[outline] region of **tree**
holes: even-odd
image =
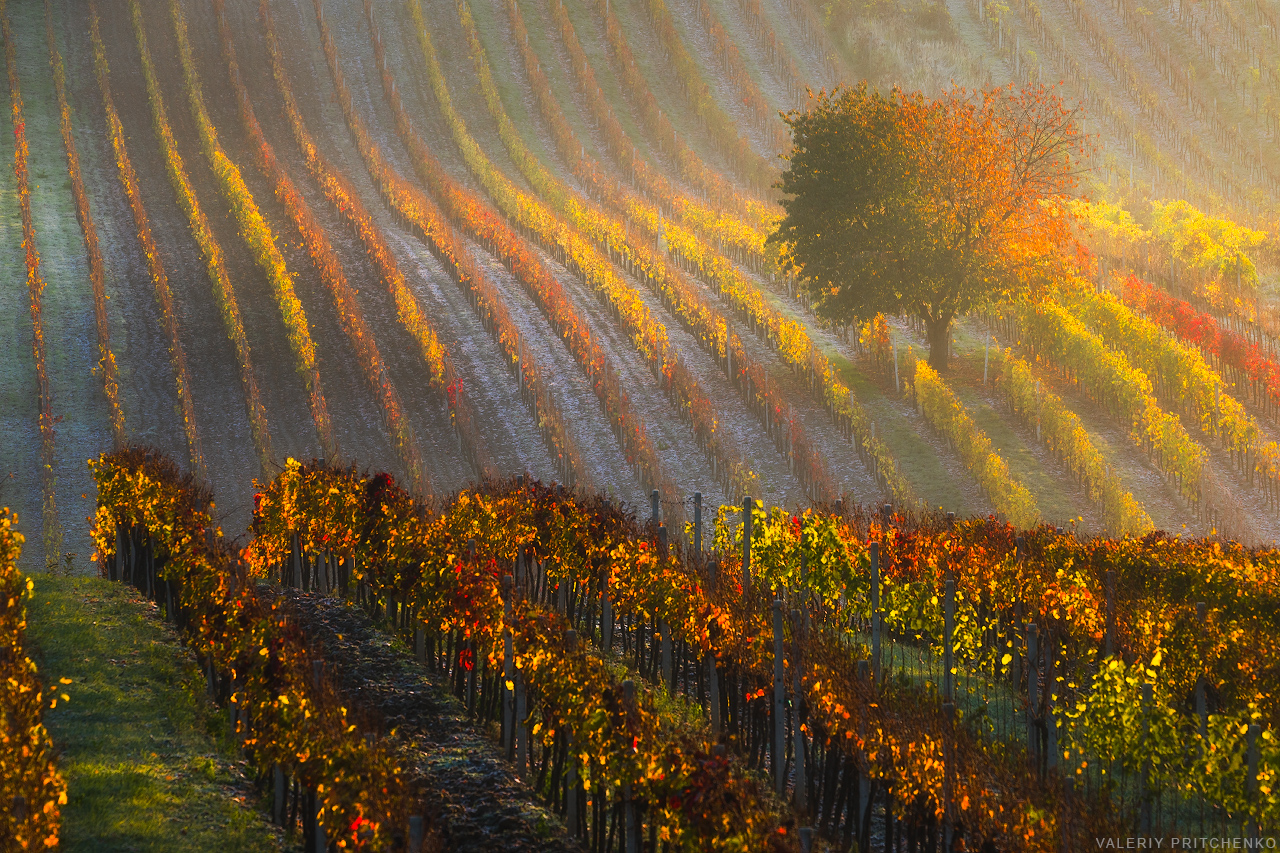
[[[1053,277],[1074,246],[1063,201],[1072,196],[1084,140],[1076,126],[1079,110],[1068,108],[1056,93],[1041,86],[997,89],[982,93],[956,90],[934,99],[896,89],[886,96],[863,84],[816,95],[808,109],[792,111],[782,116],[793,132],[793,149],[780,184],[786,216],[768,241],[780,245],[785,265],[798,274],[819,316],[841,323],[868,321],[878,313],[905,313],[922,319],[928,335],[930,366],[944,373],[951,322],[971,310],[1013,296]]]

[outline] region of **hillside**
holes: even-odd
[[[87,848],[116,836],[130,849],[193,849],[221,831],[231,845],[285,849],[590,851],[1081,850],[1123,837],[1257,840],[1280,823],[1276,568],[1280,566],[1280,120],[1277,11],[1269,0],[1209,0],[1152,6],[1085,0],[122,0],[0,1],[9,108],[0,126],[0,506],[0,602],[0,719],[0,836]],[[859,327],[823,320],[768,238],[783,219],[777,183],[792,141],[783,117],[818,90],[861,82],[927,94],[1056,85],[1085,140],[1076,199],[1041,208],[1066,259],[1030,292],[957,318],[948,343],[915,317],[879,315]]]
[[[22,121],[30,217],[8,204],[0,261],[12,281],[24,280],[24,233],[37,252],[39,288],[6,289],[0,501],[45,530],[25,557],[37,565],[91,552],[81,524],[92,499],[83,460],[117,441],[144,441],[183,459],[214,486],[228,533],[246,529],[252,498],[243,484],[272,475],[287,458],[324,457],[392,473],[415,489],[443,495],[475,479],[519,473],[602,489],[638,507],[657,489],[672,520],[684,518],[695,490],[710,507],[751,495],[784,508],[838,501],[1009,515],[964,450],[884,366],[924,338],[892,317],[885,353],[858,331],[821,325],[760,246],[780,211],[772,188],[789,140],[776,112],[803,105],[805,89],[859,80],[926,90],[1062,80],[1096,143],[1083,191],[1132,212],[1150,236],[1120,245],[1085,236],[1107,265],[1097,280],[1132,269],[1272,346],[1267,298],[1276,283],[1273,237],[1247,248],[1258,282],[1243,303],[1203,297],[1226,273],[1178,274],[1152,224],[1151,200],[1184,198],[1212,217],[1268,231],[1277,207],[1271,150],[1276,78],[1260,61],[1275,38],[1265,4],[1128,11],[1093,3],[808,6],[803,0],[575,0],[333,4],[275,0],[260,5],[180,3],[182,39],[167,0],[68,5],[50,0],[48,22],[39,3],[11,6],[11,89],[24,99],[2,136],[8,163]],[[1262,451],[1229,445],[1152,376],[1152,411],[1171,412],[1205,458],[1182,466],[1088,392],[1079,365],[1041,361],[1035,376],[1075,417],[1106,468],[1094,474],[1011,403],[1001,352],[1028,359],[1013,326],[976,316],[957,327],[948,387],[1045,521],[1090,532],[1119,532],[1101,490],[1128,493],[1156,528],[1271,542],[1280,534]],[[1210,355],[1208,384],[1240,400],[1263,445],[1278,433],[1274,408]],[[65,61],[65,100],[55,95],[50,49]],[[9,198],[20,196],[16,169],[0,175]],[[1118,340],[1099,342],[1143,369]]]

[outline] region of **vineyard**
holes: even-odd
[[[101,575],[158,612],[200,669],[276,829],[317,849],[449,849],[484,821],[429,796],[452,785],[364,696],[373,677],[341,666],[342,633],[359,632],[361,658],[398,673],[383,700],[428,716],[403,680],[428,679],[499,776],[513,836],[540,850],[526,801],[563,850],[1085,850],[1099,837],[1265,837],[1280,827],[1275,546],[1280,536],[1280,50],[1277,11],[1265,0],[1136,6],[1100,0],[815,3],[810,0],[46,0],[0,3],[9,110],[0,137],[0,425],[0,582],[14,587],[0,625],[4,667],[27,694],[10,729],[31,743],[11,780],[12,735],[0,745],[0,830],[11,820],[25,850],[56,837],[65,794],[41,719],[57,680],[23,649],[22,576]],[[957,317],[941,350],[930,325],[907,314],[833,323],[775,236],[786,213],[778,187],[793,137],[781,114],[815,102],[809,91],[862,81],[926,94],[1057,85],[1080,143],[1077,194],[1056,213],[1065,261],[1041,282]]]

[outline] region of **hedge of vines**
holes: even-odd
[[[486,189],[501,212],[526,239],[540,243],[605,302],[695,434],[696,439],[730,492],[751,492],[756,479],[733,442],[724,440],[717,428],[716,406],[669,341],[667,327],[653,315],[638,290],[631,286],[611,258],[592,244],[590,237],[580,231],[581,215],[569,222],[537,196],[521,190],[497,169],[475,140],[451,98],[430,31],[418,3],[409,4],[432,91],[468,167]],[[548,299],[544,292],[555,298],[561,288],[544,265],[531,292],[567,340],[591,341],[591,332],[570,300]],[[440,186],[446,178],[416,132],[397,109],[397,128],[416,159],[415,165],[430,187]],[[645,479],[670,492],[670,478],[655,455],[645,466],[656,472]],[[587,363],[595,373],[600,359]],[[389,88],[390,76],[384,72],[384,89]],[[503,141],[512,141],[509,125]],[[381,39],[375,35],[375,49],[380,50]],[[612,421],[618,418],[606,407]]]
[[[726,722],[717,737],[753,768],[773,767],[751,729],[772,730],[766,686],[774,669],[771,599],[788,587],[813,594],[812,630],[808,641],[787,623],[787,668],[803,667],[803,696],[789,690],[795,708],[785,715],[793,736],[796,713],[807,713],[816,748],[847,763],[909,820],[937,821],[946,800],[953,820],[962,818],[973,838],[998,838],[1001,846],[1051,850],[1058,832],[1081,833],[1083,825],[1059,826],[1051,804],[1065,793],[1028,775],[1023,765],[967,729],[954,730],[935,701],[909,685],[885,682],[879,695],[855,674],[859,653],[841,629],[863,607],[868,550],[847,521],[809,513],[803,520],[756,510],[754,577],[745,596],[729,558],[723,560],[714,586],[682,555],[600,497],[576,495],[555,486],[496,484],[459,493],[433,511],[416,504],[385,475],[363,477],[351,471],[294,462],[260,493],[247,560],[258,576],[282,578],[295,552],[342,555],[352,585],[402,615],[397,622],[418,627],[465,658],[487,684],[504,668],[503,576],[539,565],[548,580],[578,605],[569,607],[581,637],[592,637],[591,600],[607,595],[616,619],[631,626],[638,659],[659,654],[659,636],[716,662]],[[611,753],[608,744],[570,751],[578,780],[606,779],[606,797],[624,787],[648,805],[647,815],[676,849],[755,849],[777,826],[755,811],[716,814],[729,804],[696,787],[711,780],[689,776],[687,756],[672,756],[669,747],[632,734],[639,767]],[[606,710],[618,689],[563,681],[538,685],[530,665],[566,648],[554,643],[558,624],[547,624],[534,636],[521,627],[518,607],[513,613],[515,663],[536,698],[529,722],[550,748],[563,732],[594,732],[610,718],[591,706],[591,696]],[[802,525],[811,551],[802,586],[798,556]],[[707,738],[706,721],[683,724],[684,736]],[[927,596],[920,584],[903,583],[901,601]],[[871,821],[837,815],[837,828],[856,824],[862,837]],[[501,698],[481,690],[476,707]],[[733,536],[724,528],[719,535],[728,554]],[[738,783],[733,769],[714,786]],[[943,774],[945,756],[955,762],[953,775]],[[681,747],[700,756],[710,744]],[[928,814],[913,811],[920,802],[929,802]]]
[[[55,747],[42,721],[43,710],[57,706],[56,686],[44,684],[23,643],[26,624],[25,601],[34,588],[33,581],[18,570],[17,563],[24,539],[17,529],[17,517],[6,508],[0,511],[0,684],[6,685],[0,692],[0,804],[0,851],[9,852],[55,848],[59,840],[61,807],[67,804],[66,784],[57,768]]]
[[[710,828],[726,821],[746,833],[725,849],[744,849],[776,834],[776,806],[738,762],[763,771],[785,758],[790,770],[793,751],[776,755],[752,733],[782,719],[791,738],[803,720],[805,754],[818,760],[809,784],[813,822],[837,834],[855,829],[860,836],[870,824],[832,811],[833,786],[845,765],[910,826],[963,825],[971,841],[994,840],[1001,849],[1075,849],[1137,817],[1110,801],[1104,786],[1089,795],[1062,785],[1066,773],[1084,773],[1088,763],[1141,774],[1151,787],[1269,827],[1280,821],[1280,677],[1270,663],[1280,653],[1280,551],[1154,536],[1082,542],[1045,527],[1022,531],[992,519],[948,520],[856,511],[797,515],[751,508],[751,573],[743,573],[743,529],[734,510],[721,508],[709,559],[686,551],[604,499],[537,484],[482,485],[429,507],[416,502],[387,476],[292,462],[256,499],[254,539],[242,555],[252,575],[279,578],[297,554],[330,555],[345,566],[348,590],[392,606],[402,630],[419,631],[484,684],[473,707],[492,707],[502,700],[507,647],[533,698],[530,731],[563,760],[577,761],[576,778],[607,801],[626,789],[646,804],[646,819],[688,849],[707,849]],[[1037,772],[1019,757],[1020,747],[998,741],[981,714],[950,723],[937,686],[892,672],[873,685],[858,665],[868,654],[866,630],[877,615],[886,639],[925,654],[949,646],[958,672],[982,674],[1016,692],[1038,682],[1037,726],[1048,726],[1057,770]],[[134,450],[94,465],[101,492],[94,541],[109,558],[134,530],[161,544],[205,550],[207,511],[175,504],[171,482],[195,487],[153,456]],[[617,670],[593,662],[601,653],[568,643],[565,627],[593,642],[603,634],[603,601],[609,599],[618,631],[630,638],[638,670],[657,683],[660,637],[673,643],[680,660],[709,663],[723,689],[717,730],[686,715],[674,725],[668,711],[653,710],[652,693],[683,685],[686,701],[700,703],[718,719],[688,671],[646,689],[640,701],[625,708],[627,748],[618,751],[619,721],[592,710],[617,699]],[[741,786],[735,807],[756,803],[725,818],[714,796],[689,794],[715,769],[716,786]],[[770,683],[778,651],[786,656],[785,714],[768,712]],[[541,578],[542,594],[515,596],[502,578]],[[569,731],[591,743],[570,759],[563,758],[563,737]],[[189,559],[167,557],[160,577],[179,579]],[[771,598],[794,610],[790,620],[770,622]],[[1039,656],[1028,656],[1029,624],[1038,628]],[[215,649],[219,621],[198,623]],[[200,590],[179,593],[180,607],[196,607]],[[870,590],[876,566],[880,607],[873,611]],[[236,575],[206,585],[217,596]],[[728,757],[708,748],[716,739],[731,749]]]
[[[911,393],[917,407],[928,422],[948,440],[998,512],[1020,527],[1034,526],[1040,519],[1039,510],[1033,495],[1019,480],[1014,477],[988,437],[975,423],[963,404],[938,373],[923,360],[915,360],[913,350],[907,351],[907,373],[911,380]]]
[[[307,640],[280,597],[261,597],[230,544],[223,539],[214,519],[212,495],[165,456],[146,448],[132,446],[90,461],[97,487],[97,508],[91,532],[102,575],[141,584],[165,605],[218,692],[236,707],[236,732],[251,764],[264,776],[279,766],[317,797],[317,821],[328,839],[344,850],[382,849],[405,831],[411,806],[400,769],[384,743],[367,741],[359,726],[356,712],[344,706],[326,679],[317,678]]]
[[[68,164],[68,172],[77,216],[85,242],[93,301],[98,352],[97,371],[99,371],[108,405],[113,439],[119,444],[125,440],[125,419],[119,396],[118,368],[111,346],[103,258],[81,171],[78,150],[75,142],[71,109],[66,95],[65,66],[58,48],[54,30],[51,4],[45,0],[46,41],[53,72],[53,82],[60,115],[60,128]]]
[[[1143,507],[1123,485],[1119,478],[1107,463],[1080,420],[1056,393],[1043,388],[1030,365],[1006,349],[1003,354],[1000,389],[1008,401],[1013,412],[1027,422],[1033,422],[1043,428],[1046,442],[1086,488],[1091,498],[1100,505],[1107,529],[1117,535],[1143,535],[1154,531],[1153,522]]]
[[[387,431],[416,489],[430,491],[430,474],[425,467],[414,430],[404,414],[399,394],[388,373],[376,340],[365,319],[354,289],[347,280],[342,262],[322,227],[316,220],[309,205],[276,157],[257,120],[248,91],[241,75],[230,31],[221,2],[215,2],[224,57],[238,105],[241,123],[252,142],[256,166],[273,184],[275,195],[293,222],[333,303],[343,331],[356,356],[370,390],[377,400]],[[436,357],[428,362],[430,380],[435,390],[442,391],[444,349],[431,326],[426,325],[426,351]],[[184,67],[191,65],[184,35],[181,40]],[[175,4],[174,15],[181,14]]]
[[[485,99],[511,157],[541,197],[582,234],[651,289],[696,338],[703,349],[713,356],[741,391],[749,407],[763,423],[778,452],[785,456],[808,494],[815,500],[833,500],[836,495],[823,454],[818,450],[764,368],[750,356],[726,320],[695,287],[688,273],[678,267],[662,249],[664,233],[659,212],[635,200],[649,215],[652,227],[642,227],[638,236],[629,228],[636,220],[621,221],[551,174],[526,146],[503,105],[469,8],[462,4],[459,13]],[[690,392],[700,395],[689,402],[699,440],[709,433],[713,455],[734,465],[743,465],[733,443],[714,432],[715,406],[691,383]],[[581,149],[558,108],[550,124],[560,146],[573,156]],[[535,95],[545,111],[554,97],[536,62],[532,66]],[[598,171],[598,188],[617,198],[620,187]],[[656,250],[649,244],[651,236],[659,242]],[[526,67],[531,57],[525,45]],[[686,369],[676,361],[675,371]]]

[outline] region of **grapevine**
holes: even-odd
[[[25,129],[24,109],[17,71],[15,45],[4,0],[0,0],[0,24],[4,40],[10,102],[10,113],[15,141],[13,164],[22,225],[22,236],[29,306],[33,333],[32,344],[36,379],[38,424],[41,441],[40,473],[43,496],[43,542],[47,564],[56,566],[60,562],[63,532],[56,501],[56,435],[52,401],[52,390],[47,369],[43,309],[43,294],[45,283],[41,274],[35,226],[32,214],[27,160],[28,144]]]
[[[281,313],[299,374],[303,377],[308,393],[312,416],[323,453],[330,458],[337,458],[338,453],[316,362],[315,348],[304,309],[294,290],[292,277],[276,244],[274,236],[242,178],[238,167],[225,155],[205,108],[200,82],[196,74],[187,37],[185,18],[176,0],[170,0],[171,21],[176,35],[185,88],[191,112],[197,127],[204,155],[218,180],[221,191],[239,225],[240,234],[266,277]],[[144,71],[149,81],[155,76],[146,44],[140,6],[136,0],[129,0],[144,65]]]
[[[108,65],[100,32],[95,0],[89,0],[90,37],[96,75],[106,116],[107,130],[115,157],[118,176],[131,209],[136,235],[145,258],[159,308],[175,383],[191,469],[203,478],[207,474],[200,445],[188,371],[173,295],[158,248],[155,243],[135,171],[128,153],[124,131],[115,108],[110,86]]]
[[[57,685],[43,683],[24,641],[26,625],[26,599],[32,595],[35,583],[20,572],[17,563],[24,540],[17,528],[18,519],[6,508],[0,510],[0,605],[0,679],[6,688],[0,692],[0,718],[6,723],[0,731],[0,798],[10,806],[0,810],[0,849],[6,853],[56,847],[59,841],[62,807],[67,804],[67,785],[57,766],[57,750],[41,718],[46,709],[56,708],[59,698],[66,702],[68,695],[59,691],[71,680],[62,678]]]
[[[59,105],[61,133],[68,163],[68,172],[78,219],[85,242],[89,265],[89,278],[93,296],[98,355],[96,370],[100,372],[104,391],[108,403],[113,440],[118,447],[125,442],[125,420],[119,397],[119,375],[114,353],[111,347],[109,323],[107,313],[103,256],[99,245],[97,229],[93,219],[83,181],[72,123],[72,116],[65,89],[65,66],[58,50],[54,33],[51,4],[46,0],[45,5],[46,39],[52,67],[55,93]]]
[[[676,311],[706,350],[722,362],[731,379],[743,390],[749,404],[760,416],[777,449],[790,461],[807,491],[822,500],[835,499],[826,472],[827,468],[800,424],[768,380],[765,370],[741,348],[724,318],[695,293],[684,275],[659,253],[631,237],[623,225],[556,178],[528,150],[503,107],[487,59],[467,7],[460,6],[460,15],[487,105],[499,127],[500,135],[510,154],[540,196],[570,224],[653,289]],[[698,399],[699,389],[691,387],[691,407],[695,413],[695,428],[701,438],[704,428],[696,419],[700,409],[716,420],[713,405]],[[559,138],[572,133],[562,121],[553,123]],[[712,429],[705,429],[721,447],[712,451],[723,460],[726,453]],[[601,175],[604,190],[612,189],[612,183]],[[727,369],[731,363],[736,369],[736,375]],[[662,357],[675,360],[674,353]]]
[[[139,5],[133,1],[131,8],[136,40],[140,51],[154,131],[160,145],[172,189],[200,249],[229,338],[235,347],[245,399],[248,418],[261,465],[266,471],[271,464],[271,445],[265,407],[262,402],[248,341],[235,292],[226,271],[221,248],[196,197],[168,120],[166,106],[151,62]],[[176,318],[170,321],[174,327],[170,334],[172,359],[176,338]],[[158,263],[152,265],[152,275],[159,293],[161,279],[155,274],[159,268]],[[106,66],[104,57],[99,79],[105,79]],[[117,148],[117,160],[120,161],[122,146]],[[135,222],[140,208],[135,206]],[[163,289],[168,290],[167,278]],[[188,444],[193,444],[189,433]],[[167,317],[172,309],[166,309]]]
[[[343,330],[356,353],[368,384],[378,399],[387,428],[416,489],[425,492],[430,491],[429,473],[425,467],[414,431],[404,415],[399,395],[388,374],[378,346],[358,304],[354,290],[347,281],[341,261],[311,211],[309,206],[278,161],[255,116],[248,92],[241,77],[222,1],[215,0],[214,8],[219,20],[219,30],[234,92],[239,104],[241,121],[254,144],[258,168],[273,181],[276,194],[301,235],[311,257],[334,302]],[[435,348],[441,349],[433,330],[428,326],[429,339]],[[439,390],[443,375],[432,375]]]

